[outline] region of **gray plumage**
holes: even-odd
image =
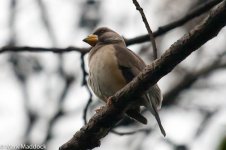
[[[122,88],[143,70],[146,66],[143,60],[138,56],[126,47],[124,40],[119,34],[107,28],[99,28],[92,34],[97,35],[98,39],[95,44],[92,43],[93,46],[89,54],[89,77],[88,81],[90,86],[95,94],[102,100],[106,102],[108,97],[113,95]],[[144,124],[148,123],[147,122],[146,118],[140,114],[140,106],[144,106],[153,114],[157,121],[161,131],[164,136],[166,135],[161,123],[158,113],[158,111],[161,107],[162,101],[162,97],[161,92],[157,84],[153,85],[155,86],[150,87],[148,91],[138,100],[136,100],[137,103],[127,111],[127,115],[136,120]]]

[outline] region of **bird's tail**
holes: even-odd
[[[155,107],[152,101],[149,96],[150,95],[145,95],[145,98],[144,103],[146,104],[144,104],[148,110],[152,113],[157,121],[159,127],[161,131],[161,132],[165,138],[166,134],[165,131],[161,123],[161,121],[159,115],[157,111],[156,106]]]
[[[140,112],[134,109],[129,109],[126,113],[129,117],[143,124],[147,124],[147,120],[144,116],[143,117],[141,113],[140,115]]]

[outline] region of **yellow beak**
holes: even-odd
[[[89,35],[84,39],[82,40],[92,46],[95,46],[98,41],[98,36],[93,34],[90,35]]]

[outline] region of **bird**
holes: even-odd
[[[144,69],[146,65],[144,61],[137,55],[134,52],[127,48],[124,38],[114,31],[106,27],[100,27],[91,34],[86,37],[83,41],[89,44],[91,47],[88,58],[89,75],[88,79],[88,83],[95,95],[100,99],[105,102],[107,102],[108,98],[114,95],[118,91],[131,81]],[[161,107],[163,98],[161,91],[157,84],[155,84],[146,91],[140,98],[136,100],[136,103],[131,106],[126,112],[127,116],[143,124],[147,124],[147,120],[140,112],[141,105],[145,107],[152,113],[156,120],[163,136],[167,136],[161,122],[158,111]]]

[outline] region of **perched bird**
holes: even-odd
[[[110,29],[105,27],[98,28],[93,34],[82,40],[92,46],[88,59],[89,63],[89,77],[88,81],[90,86],[95,94],[102,100],[106,102],[109,97],[113,95],[122,88],[141,72],[146,66],[143,60],[137,55],[127,48],[124,40],[119,34],[114,31]],[[131,105],[133,106],[125,113],[130,117],[144,124],[147,124],[147,119],[140,114],[140,106],[144,106],[153,114],[156,119],[162,133],[165,137],[166,134],[162,125],[157,111],[161,108],[162,101],[162,97],[161,92],[157,84],[153,85],[155,86],[150,87],[148,91],[138,100],[136,100],[136,104]]]

